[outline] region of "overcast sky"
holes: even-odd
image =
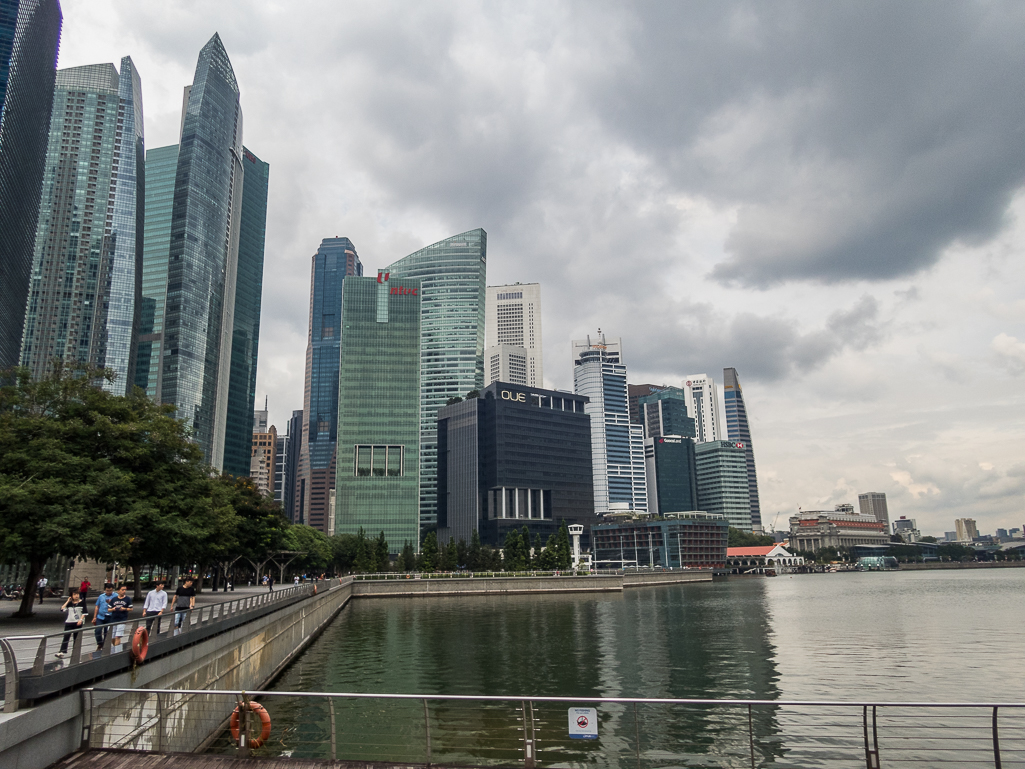
[[[766,527],[784,528],[793,512],[856,502],[859,491],[886,491],[892,517],[915,517],[924,533],[943,535],[959,516],[975,517],[982,532],[1025,525],[1025,96],[1025,4],[1009,2],[691,3],[511,2],[201,2],[66,0],[59,67],[115,62],[130,54],[142,76],[147,147],[176,143],[183,86],[192,81],[198,51],[216,30],[222,37],[242,90],[245,144],[271,166],[258,388],[279,428],[302,403],[311,257],[323,236],[351,237],[368,272],[444,237],[482,226],[489,234],[488,283],[541,282],[546,384],[571,390],[570,341],[598,328],[622,338],[631,381],[679,385],[686,374],[709,373],[721,383],[723,366],[737,367],[748,405]]]

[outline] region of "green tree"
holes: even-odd
[[[571,548],[567,525],[565,521],[563,520],[557,533],[556,540],[557,568],[566,569],[571,566]]]
[[[306,573],[318,575],[328,569],[334,558],[333,542],[319,530],[307,525],[298,524],[290,526],[282,549],[301,553],[290,562],[290,567],[293,573]],[[288,560],[289,556],[284,556],[283,560]]]
[[[509,530],[506,536],[503,547],[503,567],[505,571],[520,571],[526,568],[524,555],[526,551],[521,533],[514,528]]]
[[[361,574],[372,573],[377,570],[376,557],[376,548],[375,544],[368,540],[362,527],[360,527],[357,534],[356,555],[354,565],[355,571]]]
[[[466,563],[467,568],[471,571],[481,571],[488,568],[484,559],[482,549],[479,533],[475,528],[471,535],[471,539],[467,554]]]
[[[557,539],[556,534],[551,534],[548,539],[546,545],[542,551],[538,559],[538,568],[545,570],[554,570],[559,568],[558,557]]]
[[[945,543],[938,546],[938,555],[942,560],[957,561],[967,561],[974,560],[976,556],[976,552],[975,548],[961,544],[955,543]]]
[[[231,552],[246,559],[253,567],[257,583],[271,558],[279,551],[293,548],[286,546],[287,534],[290,524],[284,517],[279,506],[259,489],[251,479],[243,477],[237,478],[227,474],[223,474],[210,480],[212,494],[225,493],[238,518]],[[215,563],[222,552],[221,544],[208,541],[192,559],[204,565]]]
[[[456,567],[465,569],[468,568],[468,554],[469,550],[466,542],[464,539],[460,538],[456,546]]]
[[[459,396],[454,396],[447,399],[446,405],[452,405],[463,401],[463,398]]]
[[[523,562],[523,569],[528,570],[532,568],[532,559],[531,550],[532,548],[530,534],[528,527],[524,525],[521,530],[521,534]]]
[[[439,563],[439,549],[436,532],[430,530],[425,536],[421,548],[421,570],[428,573],[435,571]]]
[[[775,545],[774,537],[756,534],[732,527],[728,528],[728,547],[760,547]]]
[[[457,547],[455,541],[450,538],[447,544],[441,548],[440,557],[440,570],[448,572],[457,570]]]
[[[480,391],[476,389],[473,389],[466,394],[466,400],[476,399],[480,398]]]
[[[407,540],[404,545],[399,558],[399,563],[402,570],[406,572],[410,572],[415,568],[416,560],[414,549],[411,543]]]
[[[346,533],[336,535],[331,538],[332,556],[332,562],[337,572],[342,573],[348,573],[354,571],[358,544],[358,540],[355,535]]]
[[[390,565],[389,548],[384,531],[381,530],[375,544],[375,555],[377,570],[381,572],[388,570]]]
[[[921,537],[921,542],[933,543],[937,543],[937,538],[933,536],[925,536]]]

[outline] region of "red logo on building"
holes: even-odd
[[[418,296],[418,288],[395,287],[391,287],[390,294],[395,295],[405,295]]]
[[[377,282],[380,284],[388,281],[389,279],[390,272],[379,272],[377,278]]]

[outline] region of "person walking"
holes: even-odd
[[[193,579],[190,577],[186,577],[182,585],[177,588],[175,594],[175,603],[174,608],[176,613],[175,620],[175,635],[179,635],[181,626],[186,616],[185,612],[194,608],[196,597],[196,592],[193,586]]]
[[[112,619],[109,611],[108,602],[113,596],[113,585],[110,583],[105,583],[104,588],[104,592],[97,597],[92,623],[96,628],[94,633],[98,648],[98,650],[102,650],[106,638],[107,628],[103,627],[108,624]]]
[[[40,604],[43,602],[44,598],[45,591],[48,584],[48,580],[45,576],[41,576],[37,583],[37,589],[38,599]]]
[[[119,587],[117,594],[112,598],[108,600],[108,611],[113,620],[110,621],[119,623],[114,628],[112,643],[113,647],[120,647],[121,640],[125,633],[125,622],[128,617],[128,613],[132,610],[133,606],[132,598],[127,595],[127,586],[122,583]],[[122,651],[120,648],[116,648],[111,651]]]
[[[266,579],[266,583],[270,592],[274,591],[273,590],[274,581],[272,575],[268,574]]]
[[[294,576],[293,582],[294,586],[298,586],[300,582],[300,578],[297,574],[296,576]]]
[[[91,585],[90,581],[87,579],[83,579],[80,585],[79,591],[81,600],[86,602],[88,599],[88,592]]]
[[[167,594],[164,588],[165,586],[163,581],[158,581],[154,589],[147,594],[144,604],[143,610],[144,612],[143,616],[148,618],[146,624],[147,635],[149,635],[154,621],[156,622],[157,632],[159,636],[161,625],[159,618],[167,607]]]
[[[63,637],[60,650],[54,655],[59,658],[66,656],[69,643],[77,639],[78,632],[71,633],[67,632],[80,629],[84,623],[87,612],[87,603],[81,599],[79,590],[73,589],[71,594],[61,607],[62,611],[66,612],[64,628],[65,633]]]

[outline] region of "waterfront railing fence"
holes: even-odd
[[[812,767],[1025,767],[1025,703],[862,702],[470,696],[448,695],[109,689],[85,688],[83,748],[210,753],[271,758],[313,759],[446,766],[600,767],[610,769],[658,769],[676,767],[808,769]],[[265,724],[250,704],[257,703],[270,718],[265,740],[259,741]],[[239,714],[239,739],[234,738],[228,723],[234,710]],[[596,730],[593,740],[570,735],[580,717],[576,731]]]

